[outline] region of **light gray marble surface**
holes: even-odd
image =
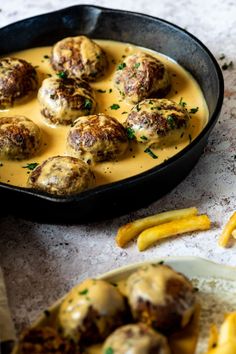
[[[149,0],[117,0],[113,3],[107,0],[93,1],[87,0],[86,3],[141,12],[163,18],[185,28],[204,42],[218,59],[223,52],[228,62],[232,60],[235,64],[233,69],[224,71],[225,83],[225,102],[220,119],[210,137],[208,145],[198,164],[184,181],[173,191],[147,208],[106,222],[86,225],[70,226],[43,225],[11,217],[0,217],[0,263],[3,267],[12,313],[18,329],[26,325],[42,310],[63,294],[72,286],[83,278],[110,270],[133,262],[152,259],[157,257],[190,255],[205,257],[215,261],[236,266],[235,248],[225,250],[217,247],[217,239],[223,226],[236,207],[236,44],[236,2],[232,0],[180,0],[176,2],[172,0],[153,1]],[[213,222],[213,226],[209,232],[196,233],[165,241],[143,253],[139,253],[134,242],[123,250],[115,246],[114,235],[120,225],[138,217],[149,215],[167,209],[186,207],[196,205],[202,213],[207,212]],[[0,0],[0,27],[23,18],[76,4],[76,1],[30,0],[16,0],[6,1]]]

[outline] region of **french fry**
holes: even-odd
[[[236,238],[236,230],[235,228],[232,232],[232,235],[235,240]]]
[[[133,239],[137,236],[144,230],[148,228],[162,224],[168,222],[190,216],[196,215],[198,212],[197,208],[193,207],[189,208],[169,211],[161,213],[155,214],[155,215],[139,219],[127,224],[120,227],[116,236],[116,242],[119,247],[124,247],[129,241]]]
[[[207,215],[201,215],[199,216],[192,216],[176,220],[150,228],[142,232],[138,237],[137,243],[139,251],[142,251],[146,249],[151,246],[158,241],[165,238],[176,235],[199,230],[208,230],[210,227],[210,220]]]
[[[227,247],[233,231],[236,229],[236,212],[234,212],[225,226],[221,235],[218,241],[219,246],[223,247]]]

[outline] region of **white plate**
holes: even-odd
[[[214,263],[205,259],[194,257],[171,257],[167,258],[163,257],[162,259],[156,259],[146,262],[138,263],[122,267],[107,273],[105,273],[97,277],[112,282],[116,282],[125,278],[141,266],[151,263],[158,263],[161,261],[171,266],[176,270],[186,275],[199,290],[198,294],[201,304],[200,329],[200,335],[196,353],[198,354],[206,351],[206,346],[209,333],[209,328],[212,323],[219,325],[222,323],[225,313],[236,310],[236,268]],[[52,321],[57,312],[62,299],[60,299],[49,309]],[[48,322],[48,318],[43,314],[32,326],[43,325]],[[17,354],[17,350],[15,350],[13,354]]]

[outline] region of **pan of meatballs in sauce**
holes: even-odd
[[[6,211],[30,218],[48,221],[71,222],[92,221],[118,215],[149,204],[168,192],[186,177],[198,160],[207,142],[208,136],[215,124],[221,109],[223,98],[223,78],[217,62],[209,51],[200,41],[184,30],[163,20],[140,14],[85,5],[80,5],[24,20],[0,29],[0,192],[6,206]],[[134,329],[134,334],[142,329]]]
[[[22,328],[12,354],[52,353],[89,354],[208,354],[235,353],[235,308],[236,304],[235,293],[236,285],[235,267],[223,266],[198,257],[169,257],[162,259],[128,265],[98,276],[82,280],[60,299],[51,306],[43,309],[38,318],[26,328]]]

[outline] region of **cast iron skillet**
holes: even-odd
[[[51,45],[64,37],[85,34],[92,38],[116,40],[131,43],[152,49],[171,57],[188,70],[196,78],[202,89],[209,109],[210,117],[208,124],[197,138],[186,148],[164,163],[145,172],[124,180],[99,187],[73,196],[63,197],[57,197],[40,192],[0,183],[0,196],[4,203],[4,209],[22,216],[49,222],[81,222],[98,220],[125,213],[134,209],[143,207],[156,200],[175,187],[178,183],[184,179],[196,163],[207,143],[208,137],[216,122],[222,106],[224,85],[221,71],[214,57],[200,41],[184,30],[172,24],[160,19],[141,14],[86,5],[78,5],[47,14],[42,15],[23,20],[0,29],[0,55],[33,47]]]

